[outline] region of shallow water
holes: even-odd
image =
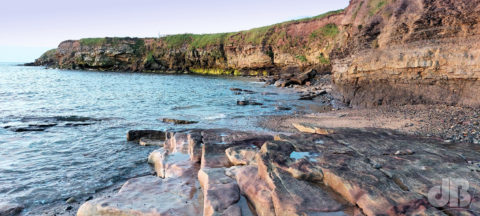
[[[0,64],[0,202],[10,202],[24,204],[27,208],[26,213],[35,206],[46,205],[72,197],[84,197],[104,188],[132,177],[152,172],[145,160],[154,147],[143,147],[125,141],[125,133],[131,129],[167,129],[176,127],[157,120],[163,117],[200,121],[196,124],[183,127],[220,128],[226,127],[236,129],[257,130],[254,119],[261,115],[284,114],[296,111],[276,111],[275,105],[289,106],[293,108],[297,102],[298,95],[289,90],[282,90],[272,87],[263,87],[263,83],[253,82],[237,78],[208,77],[204,76],[72,71],[68,70],[49,70],[39,67],[26,67],[9,64]],[[236,95],[228,89],[233,87],[251,90],[257,92],[275,92],[281,94],[252,94]],[[236,106],[236,100],[245,99],[254,99],[266,106]],[[14,132],[19,129],[37,129],[40,131]]]

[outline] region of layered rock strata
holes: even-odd
[[[480,211],[480,169],[479,165],[480,149],[472,144],[447,144],[437,140],[401,135],[389,130],[371,129],[358,130],[337,128],[327,135],[308,133],[274,136],[223,129],[193,130],[170,132],[164,146],[150,155],[149,162],[154,165],[157,176],[149,176],[132,179],[125,184],[116,196],[88,201],[79,210],[77,215],[250,215],[270,216],[277,215],[474,215]],[[463,179],[469,186],[442,188],[443,192],[459,199],[439,205],[443,194],[437,194],[445,180]]]

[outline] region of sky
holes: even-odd
[[[70,39],[77,39],[89,37],[156,37],[160,35],[184,33],[213,33],[239,31],[295,19],[318,15],[333,10],[345,8],[350,0],[171,0],[167,1],[161,0],[60,0],[0,0],[0,62],[29,62],[40,56],[44,51],[57,47],[60,42]]]

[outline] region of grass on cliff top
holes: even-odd
[[[331,15],[342,13],[344,9],[332,11],[313,17],[306,18],[295,20],[288,21],[268,26],[266,26],[238,32],[227,33],[207,34],[192,34],[188,33],[184,34],[170,35],[161,37],[169,48],[176,48],[186,46],[191,49],[196,48],[204,48],[208,46],[215,45],[225,44],[226,41],[242,41],[249,44],[255,45],[259,45],[267,39],[272,36],[275,28],[279,27],[283,27],[286,25],[301,22],[305,22],[324,18]],[[322,34],[331,35],[338,31],[337,27],[328,26],[328,29]]]
[[[304,22],[314,20],[321,19],[331,15],[339,14],[344,12],[346,10],[344,9],[338,9],[340,10],[330,11],[323,14],[321,14],[317,16],[304,18],[302,19],[293,20],[282,23],[281,24],[293,23],[300,22]]]
[[[136,43],[135,44],[140,42],[138,41],[142,41],[143,43],[143,39],[138,38],[122,37],[108,37],[104,38],[84,38],[79,40],[80,44],[86,46],[96,46],[104,44],[107,44],[116,45],[120,43],[124,42],[128,40],[130,41],[134,41]]]
[[[39,59],[46,59],[51,57],[51,56],[55,55],[55,52],[56,54],[57,49],[51,49],[47,51],[39,57],[41,58]]]
[[[106,38],[83,38],[85,39],[80,39],[79,41],[81,45],[88,46],[94,46],[104,44],[106,42]]]
[[[169,48],[175,48],[179,47],[186,46],[191,49],[196,48],[204,48],[208,46],[214,45],[218,45],[223,44],[229,33],[206,34],[193,34],[185,33],[187,34],[170,35],[162,37],[162,38]]]

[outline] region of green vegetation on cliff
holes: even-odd
[[[107,39],[108,38],[83,38],[85,39],[80,39],[79,42],[82,46],[98,46],[103,44],[106,43]]]
[[[345,10],[337,10],[313,17],[289,21],[267,26],[237,32],[208,34],[193,34],[189,33],[165,36],[157,38],[132,38],[126,37],[86,38],[75,41],[66,41],[64,48],[71,52],[68,57],[63,58],[60,68],[72,68],[106,70],[159,71],[188,71],[200,74],[231,75],[249,74],[248,75],[268,74],[270,69],[275,68],[275,64],[291,64],[292,60],[303,67],[316,64],[329,64],[328,57],[323,57],[319,60],[314,57],[319,49],[324,53],[329,53],[341,29],[334,23],[338,23],[338,18],[331,19],[324,21],[323,19],[343,12]],[[91,53],[98,55],[93,59]],[[106,52],[97,52],[104,49]],[[50,55],[52,59],[57,58]],[[299,29],[297,24],[301,24]],[[237,58],[243,55],[247,56]]]
[[[210,46],[227,44],[225,45],[232,45],[237,43],[241,43],[255,45],[262,45],[263,43],[272,44],[276,44],[279,39],[283,39],[287,37],[285,28],[289,25],[301,22],[307,22],[324,18],[328,16],[338,14],[344,12],[342,8],[341,10],[331,11],[318,16],[284,22],[268,26],[266,26],[238,32],[210,34],[192,34],[188,33],[184,34],[172,35],[165,36],[160,38],[167,44],[167,48],[174,48],[185,47],[190,49],[203,48]],[[328,25],[317,30],[316,34],[316,38],[321,37],[335,37],[339,32],[338,27],[334,24],[328,24]]]
[[[208,46],[219,45],[224,43],[225,38],[229,35],[228,33],[206,34],[190,34],[186,34],[172,35],[165,36],[161,38],[167,44],[168,48],[176,48],[180,47],[185,46],[190,49],[199,48],[204,48]]]
[[[371,0],[369,3],[368,8],[369,6],[369,15],[372,16],[376,14],[378,12],[385,6],[387,5],[387,0]]]

